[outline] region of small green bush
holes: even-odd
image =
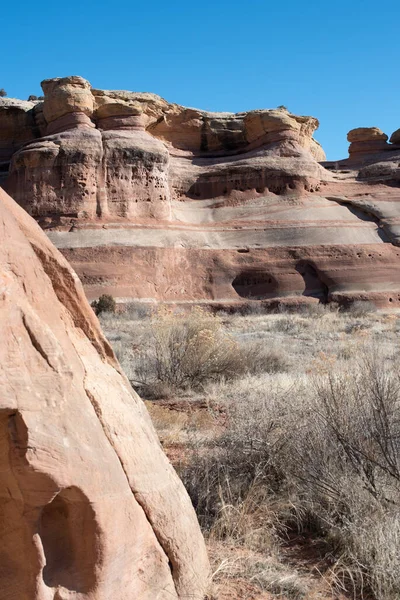
[[[0,91],[0,97],[5,97],[7,96],[7,92],[3,89],[5,88],[1,88]]]
[[[99,299],[92,302],[91,305],[97,316],[104,312],[115,313],[116,309],[116,303],[114,299],[111,295],[104,294],[99,297]]]

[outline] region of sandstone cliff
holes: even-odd
[[[90,299],[109,292],[123,303],[132,299],[233,304],[249,300],[273,301],[286,298],[349,301],[359,298],[375,300],[379,305],[400,304],[400,280],[398,262],[400,203],[396,188],[399,181],[399,137],[395,131],[391,139],[377,128],[360,128],[349,133],[350,157],[337,163],[327,163],[322,148],[313,137],[319,121],[312,117],[295,116],[284,109],[256,110],[243,113],[212,113],[172,104],[154,94],[93,89],[87,81],[77,76],[43,81],[44,102],[29,103],[0,99],[0,144],[3,155],[3,186],[40,224],[78,272]]]
[[[0,595],[2,600],[135,600],[203,599],[208,578],[208,563],[204,544],[189,497],[160,447],[144,405],[130,387],[99,327],[96,317],[86,301],[80,282],[65,260],[28,215],[0,190],[0,554]]]
[[[21,102],[16,117],[10,120],[11,108],[16,102],[4,99],[0,103],[0,118],[10,123],[2,135],[4,162],[12,156],[9,179],[6,186],[16,200],[35,216],[49,215],[64,217],[90,218],[111,216],[132,218],[143,217],[170,218],[171,200],[183,197],[205,198],[228,193],[233,189],[282,191],[290,187],[313,189],[319,185],[321,169],[313,157],[313,152],[321,159],[322,151],[312,136],[319,122],[311,117],[298,117],[283,110],[261,110],[237,114],[205,112],[168,103],[157,95],[92,90],[89,83],[79,76],[43,81],[44,101],[33,106]]]

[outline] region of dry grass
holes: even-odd
[[[286,370],[287,362],[285,354],[276,348],[266,346],[259,340],[239,340],[226,329],[221,318],[197,307],[189,312],[175,312],[170,309],[160,308],[152,313],[136,334],[136,342],[129,344],[123,332],[125,323],[132,320],[132,311],[119,315],[109,315],[103,322],[109,327],[117,328],[121,322],[120,332],[116,335],[112,333],[110,338],[113,343],[116,354],[132,382],[138,386],[145,397],[156,399],[170,397],[179,390],[198,390],[211,381],[235,379],[248,373],[269,372],[278,372]]]
[[[213,570],[213,579],[209,599],[214,600],[227,599],[231,600],[233,596],[242,600],[249,598],[254,598],[254,589],[268,592],[275,597],[293,600],[299,600],[308,597],[309,585],[309,580],[295,569],[286,565],[274,554],[249,552],[244,549],[237,550],[221,543],[214,543],[211,547],[210,559]],[[233,584],[233,593],[229,583],[242,582],[238,590]],[[268,598],[272,597],[268,593]]]
[[[335,588],[355,599],[397,600],[400,596],[400,397],[398,336],[400,324],[398,315],[373,312],[363,304],[344,312],[319,308],[299,313],[224,315],[216,318],[202,312],[193,322],[192,315],[170,315],[163,322],[134,314],[106,316],[101,319],[131,380],[138,377],[138,356],[143,356],[148,366],[147,376],[159,385],[159,397],[185,397],[188,403],[200,400],[209,407],[204,419],[154,413],[156,425],[167,444],[184,444],[187,459],[180,464],[180,474],[188,490],[209,543],[214,555],[216,581],[242,579],[278,597],[309,598],[310,580],[286,562],[283,550],[289,532],[300,531],[324,540],[330,560],[323,577]],[[148,359],[158,353],[164,369],[184,369],[186,379],[172,381]],[[202,364],[199,378],[186,361]],[[221,353],[224,359],[216,369],[210,365]],[[180,345],[177,355],[171,352],[171,343]],[[159,334],[159,350],[151,346]]]

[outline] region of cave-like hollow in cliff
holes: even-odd
[[[304,283],[304,289],[301,295],[318,299],[322,303],[326,303],[328,300],[328,296],[329,290],[327,285],[314,265],[306,261],[300,261],[296,266],[296,271],[299,272],[303,279]]]
[[[234,279],[232,283],[233,288],[240,297],[257,300],[272,298],[278,294],[278,281],[270,274],[263,271],[258,271],[246,270],[239,273]]]

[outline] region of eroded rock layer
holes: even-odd
[[[2,600],[138,600],[203,599],[208,577],[208,564],[203,540],[188,496],[160,446],[143,403],[131,389],[101,331],[76,275],[33,220],[0,189],[0,572],[0,595]]]
[[[2,128],[4,187],[36,219],[76,269],[90,299],[109,292],[122,302],[135,299],[187,302],[241,303],[250,299],[268,301],[285,298],[350,301],[359,298],[375,300],[380,305],[397,304],[400,287],[398,263],[400,156],[398,131],[390,138],[377,128],[359,128],[349,132],[350,158],[330,164],[313,136],[319,122],[314,118],[293,115],[283,108],[242,113],[212,113],[169,103],[155,94],[97,90],[78,76],[43,81],[44,102],[18,105],[17,117],[6,117],[17,101],[0,99],[0,122],[10,123]]]

